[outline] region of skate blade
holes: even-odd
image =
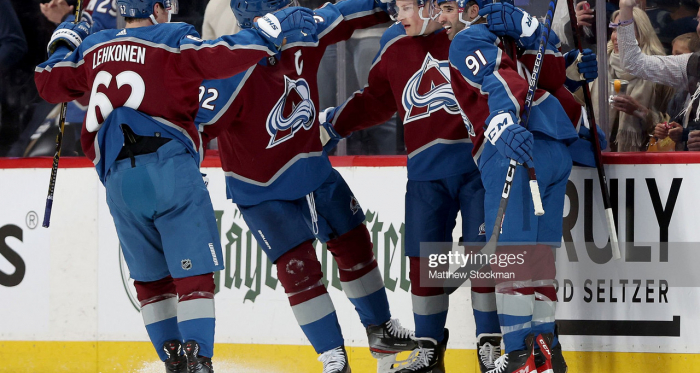
[[[395,373],[411,364],[415,358],[415,354],[408,351],[401,353],[396,353],[390,354],[384,353],[380,353],[372,351],[371,353],[374,358],[377,359],[377,373]]]

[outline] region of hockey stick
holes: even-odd
[[[535,168],[526,164],[524,165],[528,170],[529,184],[533,201],[534,210],[535,216],[540,216],[544,215],[544,211],[542,203],[536,176]],[[514,62],[517,66],[517,48],[514,40],[510,37],[504,35],[503,41],[506,53]],[[510,175],[515,172],[515,168],[518,165],[512,166],[512,161],[508,168],[514,167],[512,170],[509,169],[507,174]],[[523,121],[522,125],[527,129],[528,121]],[[501,1],[499,0],[493,0],[494,3]],[[527,115],[529,118],[529,110]]]
[[[51,213],[58,168],[65,125],[67,107],[67,103],[65,102],[61,104],[59,119],[59,132],[56,141],[56,150],[53,158],[53,162],[45,208],[45,213],[42,225],[44,228],[48,228],[50,224],[50,219]],[[75,18],[74,23],[76,24],[80,22],[82,10],[82,0],[77,0],[75,7]]]
[[[599,184],[603,198],[603,201],[612,251],[613,261],[621,258],[616,227],[615,225],[610,197],[607,185],[607,180],[604,168],[602,155],[597,128],[597,124],[593,110],[591,95],[588,84],[584,81],[582,85],[585,105],[588,110],[586,110],[587,117],[593,137],[596,166],[599,178]],[[574,0],[567,0],[570,23],[572,28],[575,47],[582,53],[583,49],[580,37],[580,31],[575,14]]]
[[[544,30],[542,34],[532,73],[529,82],[529,86],[525,101],[524,113],[522,122],[526,129],[530,117],[531,107],[539,78],[541,70],[542,62],[545,53],[551,27],[551,23],[556,6],[558,0],[551,0],[549,6],[544,25]],[[511,159],[509,164],[498,210],[491,237],[485,246],[480,250],[479,254],[485,254],[489,257],[496,252],[497,245],[500,237],[501,228],[508,202],[514,176],[517,166],[517,162]],[[473,259],[471,263],[466,263],[445,281],[444,290],[446,294],[451,294],[460,286],[469,279],[469,275],[473,270],[478,270],[488,263],[474,262]],[[539,198],[539,188],[533,190],[533,184],[537,187],[536,177],[533,168],[526,165],[531,180],[530,185],[534,203],[535,199],[535,192]]]

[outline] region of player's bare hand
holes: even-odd
[[[682,141],[683,129],[683,128],[680,124],[675,122],[672,122],[668,124],[671,127],[668,132],[668,135],[674,142],[678,143]]]
[[[48,3],[40,4],[40,9],[43,15],[50,21],[56,24],[61,23],[64,17],[68,14],[74,11],[74,6],[70,5],[64,0],[52,0]]]
[[[586,26],[591,27],[593,24],[594,15],[595,11],[591,9],[589,3],[586,1],[581,1],[576,6],[576,14],[577,22],[579,26]]]
[[[700,130],[695,130],[697,131],[691,131],[689,134],[688,143],[687,141],[688,150],[691,151],[700,151]]]

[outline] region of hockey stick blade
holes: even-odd
[[[506,178],[496,218],[491,236],[487,243],[478,253],[472,254],[472,258],[477,254],[485,254],[489,257],[495,254],[499,239],[513,181],[517,166],[517,162],[511,159],[507,172]],[[473,271],[489,265],[488,261],[486,264],[476,263],[472,261],[456,270],[454,275],[449,277],[443,285],[444,291],[448,295],[453,293],[469,279],[469,274]]]

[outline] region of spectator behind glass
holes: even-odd
[[[211,40],[216,39],[224,35],[232,35],[239,32],[240,28],[231,8],[229,0],[210,0],[205,9],[202,31],[202,39],[207,40]]]
[[[698,22],[695,18],[700,6],[695,0],[656,0],[657,4],[660,8],[669,12],[670,21],[661,27],[658,33],[659,38],[666,51],[670,52],[672,48],[672,41],[678,36],[687,33],[694,32],[698,26]]]
[[[63,22],[68,15],[73,13],[74,9],[74,0],[70,4],[65,0],[52,0],[46,3],[39,4],[41,12],[48,20],[55,24]]]
[[[676,93],[668,106],[668,113],[671,119],[670,123],[658,123],[655,129],[654,136],[658,139],[663,139],[669,136],[676,144],[676,150],[687,150],[685,143],[688,138],[689,132],[695,129],[700,129],[700,122],[696,121],[689,121],[689,113],[684,110],[689,99],[689,93],[687,87]],[[674,39],[672,43],[673,56],[687,54],[700,50],[700,38],[697,33],[691,32],[679,36]]]
[[[608,53],[608,82],[618,79],[628,81],[626,93],[617,95],[608,108],[611,125],[611,150],[621,152],[646,151],[648,141],[654,130],[656,124],[663,121],[668,102],[671,98],[674,92],[671,88],[642,79],[623,70],[617,42],[617,28],[614,28],[607,47]],[[634,20],[636,39],[643,52],[648,55],[665,55],[663,48],[651,25],[649,19],[644,11],[638,8],[634,8],[633,16]],[[597,104],[597,86],[602,79],[594,81],[593,96],[593,102]],[[613,23],[619,23],[619,11],[612,15]]]
[[[4,75],[13,69],[17,63],[22,60],[28,49],[27,42],[21,27],[17,16],[9,0],[0,0],[0,76]]]
[[[46,46],[55,27],[52,23],[48,22],[40,12],[38,0],[3,0],[0,6],[0,29],[5,30],[12,28],[14,32],[21,32],[28,47],[23,55],[15,55],[13,59],[14,68],[6,73],[0,73],[0,89],[6,94],[0,94],[1,115],[0,120],[0,156],[6,156],[10,148],[17,140],[20,134],[35,118],[39,123],[43,120],[53,107],[38,96],[34,82],[33,75],[34,67],[46,58]],[[20,25],[8,23],[6,16],[10,17],[14,13]]]

